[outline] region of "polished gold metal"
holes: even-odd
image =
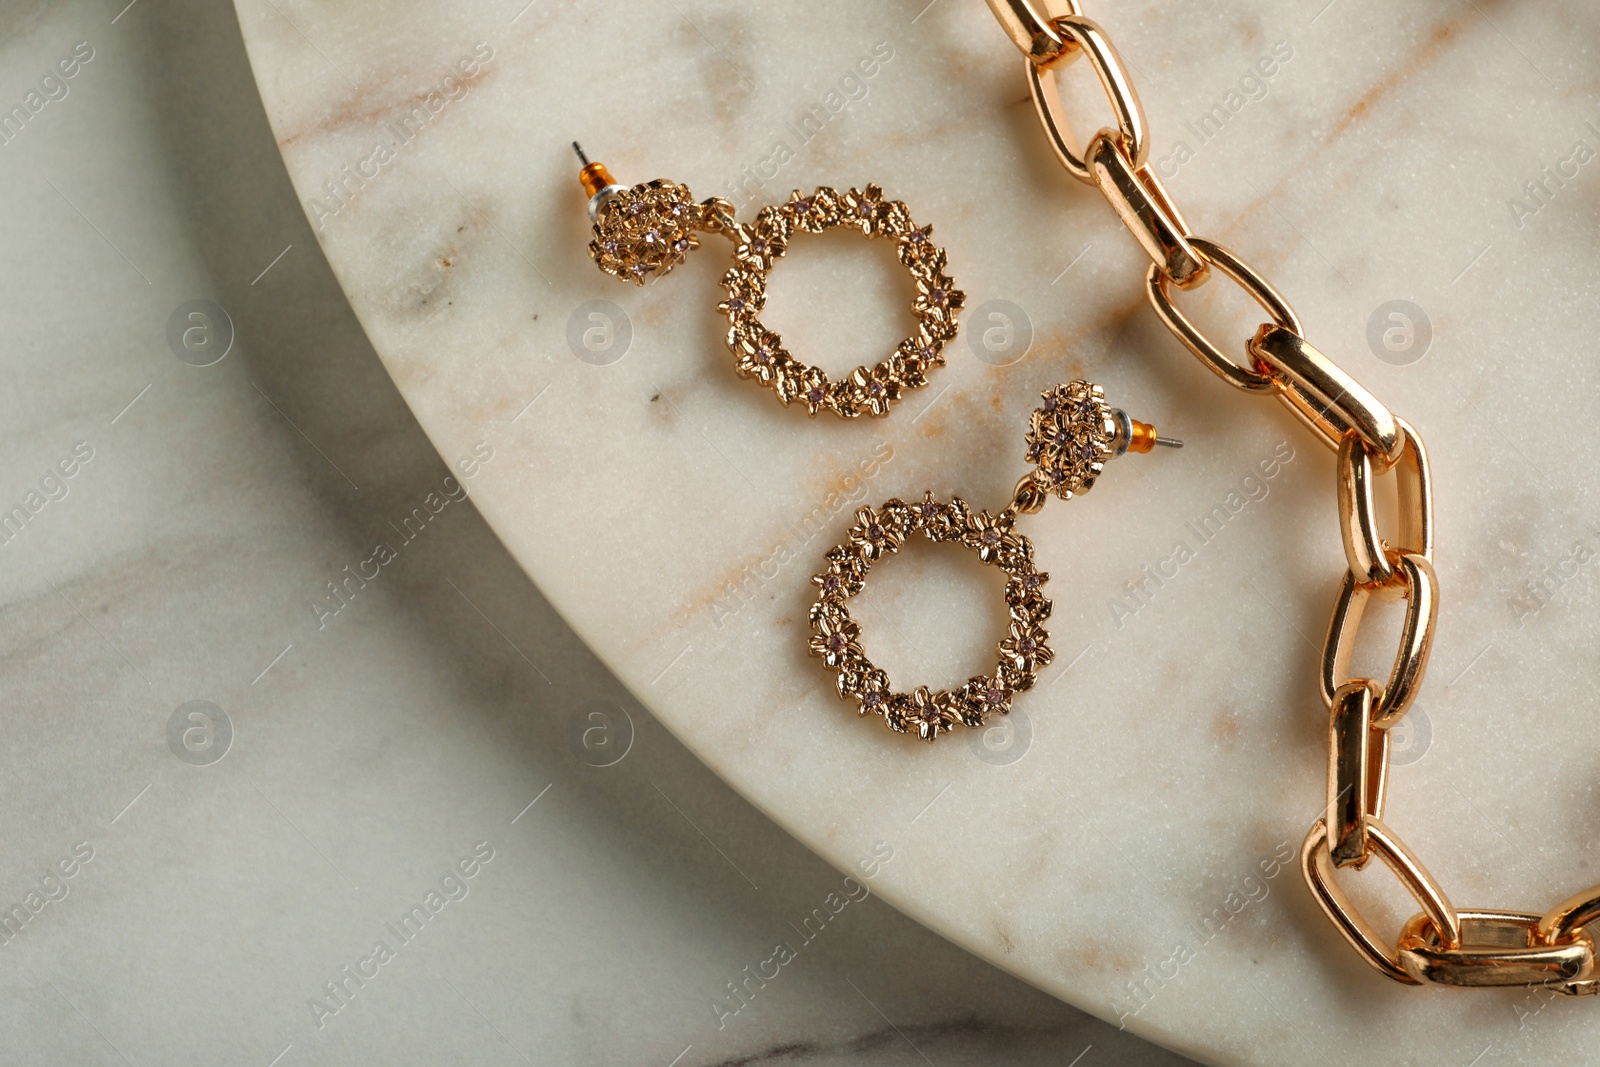
[[[1058,73],[1081,54],[1087,57],[1111,106],[1117,130],[1121,135],[1124,148],[1135,169],[1144,168],[1148,160],[1146,121],[1141,103],[1119,54],[1095,22],[1080,15],[1067,15],[1053,20],[1051,24],[1062,40],[1078,47],[1060,57],[1062,61],[1042,65],[1031,58],[1024,62],[1035,109],[1050,139],[1059,161],[1078,180],[1091,184],[1094,179],[1081,150],[1074,146],[1072,129],[1059,94]]]
[[[1397,554],[1390,556],[1408,604],[1398,649],[1387,683],[1377,690],[1377,705],[1372,725],[1387,730],[1402,718],[1414,702],[1431,655],[1438,600],[1437,585],[1432,567],[1424,556],[1409,554]],[[1350,657],[1358,636],[1365,607],[1375,588],[1360,584],[1349,570],[1342,580],[1321,658],[1321,682],[1324,701],[1332,709],[1337,694],[1351,679],[1346,678]]]
[[[1375,969],[1401,983],[1414,984],[1418,982],[1399,964],[1398,951],[1387,948],[1383,939],[1357,910],[1337,881],[1330,852],[1327,821],[1318,819],[1307,836],[1301,850],[1301,864],[1305,879],[1320,907],[1344,937]],[[1450,950],[1460,947],[1460,929],[1458,915],[1446,896],[1423,865],[1379,819],[1365,819],[1368,845],[1401,882],[1430,919],[1442,945]]]
[[[1379,400],[1302,337],[1299,331],[1276,325],[1263,325],[1247,347],[1250,354],[1263,366],[1270,367],[1283,392],[1284,400],[1332,450],[1337,451],[1346,433],[1355,432],[1382,459],[1385,472],[1398,460],[1404,443],[1394,416]]]
[[[908,391],[926,386],[929,373],[944,364],[943,348],[958,335],[958,316],[966,298],[948,275],[946,252],[930,240],[931,227],[917,227],[903,201],[887,199],[878,185],[841,192],[824,186],[807,195],[795,190],[786,203],[762,207],[751,224],[738,223],[732,203],[721,197],[696,203],[688,187],[659,179],[631,187],[618,186],[602,164],[589,161],[575,142],[574,148],[583,164],[579,179],[589,197],[595,235],[588,252],[603,272],[641,286],[672,271],[701,245],[699,233],[717,233],[733,245],[733,266],[721,280],[728,294],[717,309],[730,320],[726,341],[736,358],[735,373],[772,389],[784,406],[799,404],[812,418],[825,409],[843,418],[885,415]],[[869,238],[891,240],[917,288],[912,310],[919,323],[915,332],[875,365],[857,367],[840,381],[789,353],[780,336],[761,321],[770,273],[797,233],[820,233],[836,227],[855,228]]]
[[[1395,580],[1395,572],[1388,559],[1389,547],[1379,535],[1377,510],[1373,488],[1374,474],[1370,454],[1358,434],[1346,434],[1340,445],[1336,463],[1339,513],[1344,546],[1351,577],[1363,585],[1388,586]]]
[[[1278,389],[1278,383],[1271,375],[1238,363],[1197,329],[1176,305],[1168,288],[1175,282],[1158,263],[1153,263],[1147,273],[1147,295],[1157,315],[1167,327],[1205,366],[1231,385],[1248,391],[1263,392]],[[1190,246],[1208,266],[1214,266],[1252,297],[1278,325],[1298,333],[1302,330],[1298,316],[1280,294],[1245,262],[1227,248],[1205,239],[1191,236],[1188,240]]]
[[[1419,982],[1465,987],[1554,986],[1587,981],[1595,968],[1595,945],[1586,933],[1550,944],[1539,938],[1539,915],[1501,911],[1458,911],[1461,945],[1453,949],[1443,947],[1430,917],[1418,913],[1406,925],[1399,939],[1398,962],[1409,976]]]
[[[1155,429],[1109,406],[1100,386],[1077,379],[1041,392],[1042,404],[1030,417],[1024,448],[1032,469],[1018,480],[1009,505],[994,514],[974,510],[958,496],[943,502],[930,491],[913,504],[894,498],[877,508],[860,508],[847,540],[826,552],[827,568],[812,579],[821,591],[810,612],[810,653],[836,674],[836,690],[841,700],[855,701],[859,714],[879,717],[892,730],[931,742],[959,726],[980,728],[991,715],[1008,713],[1015,695],[1035,686],[1039,670],[1053,661],[1045,626],[1053,605],[1042,591],[1048,576],[1035,568],[1033,542],[1014,528],[1019,516],[1040,511],[1051,495],[1065,499],[1088,492],[1108,461],[1130,449],[1122,447],[1122,426],[1134,427],[1155,442]],[[998,663],[993,674],[973,677],[956,690],[894,689],[886,673],[872,663],[861,649],[859,624],[851,617],[847,602],[860,592],[874,563],[898,552],[917,534],[933,541],[959,544],[1007,574],[1008,633],[998,644]]]
[[[1367,818],[1381,819],[1389,751],[1389,732],[1373,730],[1375,687],[1369,679],[1344,684],[1335,694],[1330,718],[1328,792],[1326,822],[1329,828],[1329,852],[1335,867],[1364,867],[1370,856],[1366,827]]]
[[[1164,274],[1182,289],[1195,288],[1209,279],[1209,268],[1191,246],[1186,222],[1174,211],[1164,188],[1149,167],[1136,168],[1126,150],[1120,134],[1102,130],[1091,140],[1087,153],[1087,166],[1095,183],[1125,225]]]
[[[988,0],[990,8],[1015,45],[1032,63],[1047,64],[1075,53],[1076,45],[1063,39],[1053,25],[1054,20],[1063,16],[1082,14],[1077,0]]]
[[[1346,556],[1351,572],[1360,584],[1380,587],[1377,595],[1387,599],[1399,594],[1394,570],[1387,558],[1390,552],[1415,554],[1432,561],[1433,533],[1431,477],[1425,448],[1415,430],[1404,419],[1395,418],[1404,442],[1399,461],[1394,465],[1399,512],[1399,531],[1393,542],[1380,537],[1374,493],[1374,468],[1370,452],[1358,434],[1349,434],[1342,440],[1336,465],[1339,512]]]
[[[1600,886],[1594,886],[1572,896],[1561,902],[1538,920],[1538,937],[1542,944],[1558,944],[1569,940],[1600,919]]]
[[[1147,165],[1150,142],[1143,108],[1109,37],[1076,9],[1062,14],[1053,0],[990,0],[990,7],[1024,56],[1030,94],[1050,148],[1075,178],[1097,186],[1152,261],[1146,276],[1147,297],[1160,320],[1207,368],[1238,389],[1280,396],[1292,413],[1337,454],[1337,495],[1346,569],[1320,666],[1320,689],[1330,712],[1329,807],[1304,841],[1302,868],[1308,887],[1337,929],[1376,969],[1398,982],[1458,985],[1542,985],[1573,996],[1600,993],[1587,926],[1600,920],[1600,885],[1575,895],[1542,916],[1494,911],[1455,912],[1431,876],[1381,821],[1388,775],[1389,731],[1417,698],[1430,654],[1437,610],[1431,473],[1421,435],[1306,340],[1306,331],[1286,300],[1236,254],[1194,233]],[[1375,851],[1424,907],[1392,949],[1357,912],[1333,878],[1337,864],[1358,866]],[[1242,344],[1218,345],[1195,327],[1175,304],[1171,289],[1202,286],[1213,266],[1252,296],[1271,319]],[[1367,599],[1407,598],[1407,616],[1388,682],[1346,675]],[[1100,129],[1080,155],[1057,86],[1057,73],[1081,54],[1089,55],[1117,117],[1117,129]],[[1374,481],[1394,469],[1400,514],[1394,538],[1383,537],[1376,513]],[[1042,503],[1032,474],[1018,485],[1014,503],[1019,512]]]

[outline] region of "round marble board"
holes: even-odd
[[[1568,1060],[1600,1035],[1593,1005],[1528,994],[1401,988],[1367,968],[1322,917],[1297,871],[1298,844],[1324,803],[1326,714],[1316,688],[1318,650],[1341,572],[1331,456],[1279,406],[1224,388],[1178,345],[1143,305],[1143,255],[1095,193],[1060,171],[1033,116],[1019,56],[978,0],[752,5],[726,0],[650,3],[235,0],[257,78],[287,166],[338,277],[390,372],[445,460],[473,468],[471,496],[528,573],[637,695],[718,773],[839,868],[954,941],[1081,1007],[1212,1063],[1488,1063]],[[1588,5],[1130,2],[1095,10],[1136,76],[1152,126],[1151,161],[1197,231],[1237,250],[1288,295],[1315,341],[1426,435],[1435,475],[1442,616],[1428,685],[1396,743],[1387,820],[1463,906],[1539,909],[1600,877],[1588,702],[1595,670],[1596,435],[1592,338],[1600,112],[1593,89],[1600,13]],[[925,744],[856,717],[806,650],[813,575],[861,506],[932,492],[998,510],[1025,469],[1023,431],[1042,390],[1081,375],[1188,447],[1114,461],[1091,494],[1024,519],[1055,606],[1048,627],[1055,657],[1007,719]],[[966,309],[944,365],[883,418],[812,418],[735,374],[717,307],[729,250],[716,236],[669,277],[635,288],[594,269],[573,138],[627,184],[662,177],[735,202],[743,222],[798,189],[883,187],[943,246]],[[867,650],[900,686],[950,687],[991,668],[1004,617],[1000,574],[952,547],[920,541],[879,567],[855,606]],[[794,236],[762,316],[793,352],[837,378],[887,355],[916,325],[911,284],[888,243],[836,231]],[[1244,337],[1259,319],[1232,287],[1214,283],[1182,299],[1214,333]],[[1416,909],[1376,865],[1344,880],[1385,930]],[[1082,71],[1065,79],[1074,114],[1103,106]],[[1399,615],[1373,615],[1369,655],[1378,670]],[[706,989],[706,1030],[731,1024],[726,990]]]

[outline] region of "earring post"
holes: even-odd
[[[1118,456],[1128,452],[1139,454],[1149,453],[1157,446],[1174,449],[1184,447],[1181,440],[1160,435],[1154,426],[1131,418],[1119,408],[1112,412],[1118,428],[1114,442]]]
[[[620,192],[624,187],[618,185],[603,163],[591,162],[578,142],[573,140],[572,147],[581,163],[579,180],[590,200],[590,215],[593,222],[601,198],[609,191]]]

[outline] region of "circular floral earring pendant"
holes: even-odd
[[[1065,501],[1092,488],[1108,460],[1129,452],[1148,452],[1156,445],[1181,446],[1106,404],[1101,386],[1075,380],[1042,393],[1044,404],[1032,413],[1026,438],[1026,455],[1033,468],[1018,481],[1011,502],[995,514],[974,509],[957,496],[943,502],[930,492],[914,504],[893,498],[877,508],[860,508],[846,541],[825,553],[827,568],[812,579],[821,592],[810,610],[811,634],[808,650],[836,675],[838,697],[854,702],[859,714],[879,717],[892,730],[930,741],[959,727],[980,727],[991,715],[1008,713],[1016,695],[1032,688],[1053,657],[1045,624],[1053,605],[1043,591],[1049,576],[1035,567],[1033,542],[1014,528],[1019,515],[1039,511],[1051,494]],[[908,691],[894,689],[886,673],[871,662],[862,648],[860,625],[852,618],[847,602],[861,591],[873,566],[920,536],[936,542],[958,543],[1006,575],[1007,634],[998,642],[995,672],[974,677],[956,689],[934,692],[923,685]]]
[[[836,674],[840,699],[854,700],[861,715],[879,715],[891,729],[931,741],[958,725],[980,727],[991,714],[1008,712],[1013,695],[1034,687],[1039,670],[1054,659],[1043,624],[1053,607],[1043,588],[1049,576],[1035,568],[1032,542],[1013,530],[1014,515],[1008,508],[996,515],[974,510],[958,496],[942,502],[930,492],[912,505],[895,498],[876,508],[859,508],[847,542],[827,551],[828,568],[813,579],[822,592],[810,611],[812,633],[808,649]],[[994,672],[973,677],[957,689],[934,692],[924,685],[909,691],[894,691],[886,672],[874,665],[862,650],[860,625],[851,617],[847,601],[861,591],[872,566],[918,536],[937,542],[958,544],[1007,575],[1005,595],[1009,613],[1008,635],[1000,641]]]
[[[602,164],[588,162],[579,150],[584,165],[579,177],[589,195],[594,237],[589,247],[591,258],[609,275],[641,285],[673,270],[700,244],[698,233],[719,233],[733,244],[733,265],[721,282],[728,293],[717,309],[731,321],[726,340],[735,357],[736,374],[769,387],[785,405],[800,404],[813,417],[824,409],[844,418],[885,415],[906,391],[926,386],[929,373],[944,362],[942,350],[958,333],[957,315],[965,299],[946,272],[946,253],[930,240],[931,227],[917,227],[903,201],[887,199],[877,184],[841,192],[822,186],[809,195],[795,191],[786,203],[761,207],[752,223],[738,223],[731,202],[719,197],[696,203],[686,185],[657,180],[627,188],[615,183]],[[791,354],[781,337],[759,319],[766,305],[768,276],[797,233],[820,233],[836,227],[858,228],[866,237],[893,240],[899,259],[911,275],[918,291],[912,307],[918,329],[872,367],[860,366],[839,381]]]

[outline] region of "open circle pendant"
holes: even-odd
[[[942,349],[957,333],[956,315],[965,300],[946,273],[946,253],[929,239],[930,227],[916,228],[903,201],[886,200],[877,184],[841,193],[825,186],[806,196],[796,191],[786,204],[762,207],[753,223],[733,225],[735,266],[722,278],[728,296],[717,308],[731,320],[727,340],[736,357],[736,373],[772,388],[785,405],[798,402],[813,416],[825,409],[845,418],[884,415],[905,391],[926,385],[928,372],[943,363]],[[818,233],[837,227],[855,227],[869,237],[895,240],[898,256],[918,286],[913,308],[919,323],[916,333],[902,341],[891,355],[869,368],[858,367],[842,380],[832,381],[824,371],[793,357],[780,337],[758,318],[766,303],[768,275],[787,250],[795,231]]]
[[[859,508],[847,541],[827,551],[828,568],[812,579],[821,591],[811,610],[810,652],[836,673],[839,698],[854,701],[860,714],[880,716],[890,729],[931,741],[959,725],[978,728],[990,715],[1008,713],[1013,696],[1034,686],[1039,670],[1054,658],[1043,625],[1053,606],[1042,590],[1049,577],[1034,567],[1032,542],[1013,528],[1015,515],[1009,508],[993,516],[984,510],[975,512],[958,496],[945,503],[929,494],[912,505],[893,498],[877,508]],[[859,624],[852,618],[846,602],[859,593],[874,563],[899,551],[915,534],[936,542],[956,543],[974,552],[983,563],[997,567],[1007,575],[1005,598],[1009,613],[1008,634],[999,642],[996,668],[992,674],[973,677],[957,689],[934,692],[924,685],[907,692],[894,690],[886,673],[865,657]]]

